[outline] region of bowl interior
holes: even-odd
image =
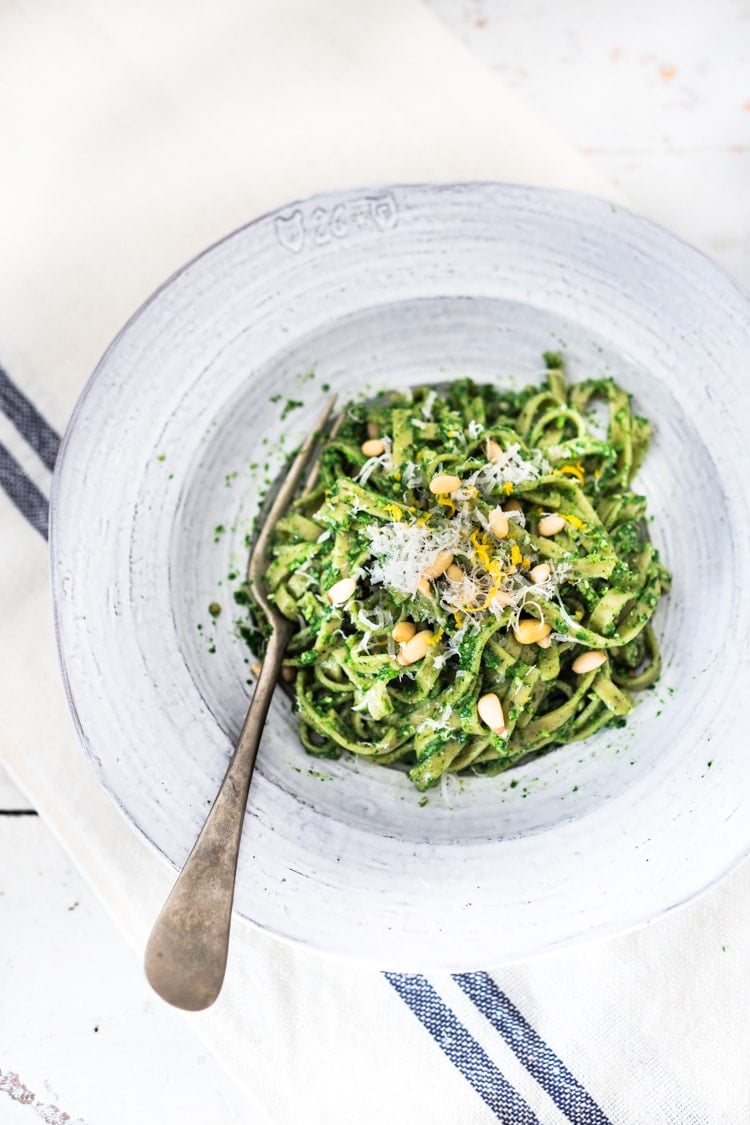
[[[343,401],[387,386],[400,388],[465,376],[517,386],[543,378],[543,350],[562,349],[572,378],[613,376],[634,395],[636,409],[654,422],[653,445],[635,486],[649,497],[652,539],[675,574],[674,590],[660,607],[655,624],[663,647],[664,673],[655,690],[643,692],[625,729],[610,729],[587,741],[561,748],[496,778],[460,777],[430,792],[426,805],[400,770],[375,767],[348,754],[336,762],[309,757],[300,745],[288,700],[278,691],[257,767],[268,780],[329,817],[387,835],[435,841],[510,837],[552,829],[619,796],[681,741],[688,720],[673,690],[696,676],[708,655],[690,643],[691,622],[683,607],[699,602],[704,574],[711,566],[718,586],[731,557],[715,558],[711,526],[722,515],[722,493],[710,456],[675,398],[650,370],[597,336],[585,319],[576,322],[530,304],[499,300],[426,298],[375,305],[336,321],[255,368],[246,339],[215,358],[217,385],[223,385],[222,365],[246,367],[249,379],[209,422],[192,462],[170,543],[171,597],[181,654],[209,710],[231,744],[236,738],[247,706],[250,654],[237,632],[245,613],[231,597],[247,567],[247,538],[263,489],[301,434],[300,417],[314,416],[328,387]],[[206,609],[214,601],[223,611],[215,621]]]

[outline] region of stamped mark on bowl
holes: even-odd
[[[398,224],[398,209],[394,195],[388,192],[374,196],[363,196],[342,202],[331,208],[317,206],[309,211],[298,208],[289,215],[279,215],[275,220],[275,231],[277,240],[284,249],[296,254],[306,247],[326,245],[334,239],[345,239],[353,230],[372,229],[383,231],[392,229]]]

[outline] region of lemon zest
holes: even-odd
[[[483,603],[476,605],[467,607],[468,612],[482,612],[489,608],[489,607],[502,585],[503,578],[501,576],[493,585],[487,595]]]
[[[585,484],[585,471],[583,467],[580,463],[568,463],[561,466],[558,470],[559,473],[576,477],[582,486]]]
[[[480,540],[479,532],[475,528],[470,535],[470,540],[474,548],[477,559],[485,568],[490,564],[490,548],[487,543]]]

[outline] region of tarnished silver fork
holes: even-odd
[[[336,396],[329,399],[326,407],[295,458],[264,521],[251,556],[248,573],[251,592],[273,626],[255,689],[236,747],[219,790],[202,829],[154,925],[147,944],[144,961],[146,975],[153,989],[170,1004],[188,1010],[203,1010],[216,1000],[225,976],[237,864],[243,821],[260,739],[283,657],[295,625],[267,600],[265,581],[269,543],[276,524],[289,506],[331,416]],[[314,460],[302,493],[310,493],[317,480],[318,460]]]

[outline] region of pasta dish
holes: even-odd
[[[384,765],[402,763],[419,791],[435,785],[446,771],[493,775],[538,752],[585,738],[607,725],[621,725],[633,706],[633,694],[653,684],[660,674],[659,646],[650,620],[671,579],[646,533],[646,499],[630,487],[649,445],[650,423],[633,412],[629,395],[609,378],[568,383],[561,356],[547,352],[544,383],[517,391],[461,380],[441,389],[424,387],[345,406],[337,433],[321,450],[317,487],[294,505],[277,524],[266,582],[270,598],[297,626],[285,658],[286,677],[293,678],[301,741],[311,754],[334,758],[345,750]]]

